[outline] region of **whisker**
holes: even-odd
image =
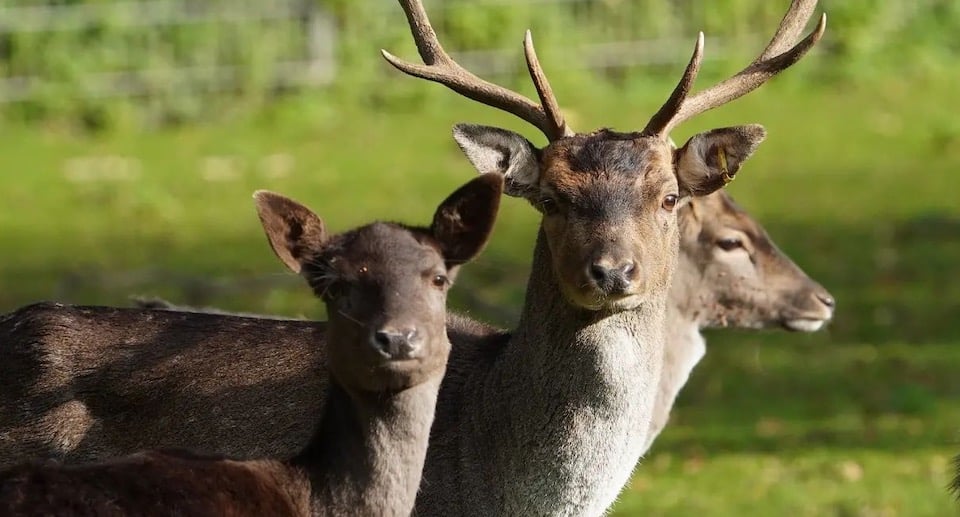
[[[344,317],[345,318],[355,323],[359,326],[363,327],[364,325],[362,322],[355,318],[351,316],[345,312],[341,310],[337,310],[337,313]]]

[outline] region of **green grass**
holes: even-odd
[[[960,408],[955,402],[960,390],[956,374],[960,353],[956,343],[860,345],[847,344],[823,349],[819,343],[772,343],[758,335],[740,334],[737,343],[716,344],[684,392],[669,425],[640,467],[615,512],[619,515],[809,515],[898,515],[921,516],[950,515],[953,504],[944,488],[948,484],[952,456],[957,450]]]
[[[860,82],[836,81],[815,72],[798,73],[682,127],[674,137],[680,142],[695,131],[723,125],[763,122],[770,136],[729,189],[742,205],[763,222],[780,246],[839,299],[835,322],[825,331],[814,334],[710,332],[710,352],[682,394],[673,419],[618,502],[617,515],[948,515],[956,508],[945,490],[949,459],[960,447],[960,272],[960,181],[960,119],[954,114],[955,78],[920,74],[874,75]],[[89,137],[58,127],[35,129],[3,128],[0,158],[0,251],[0,311],[45,298],[80,303],[125,304],[128,294],[161,294],[177,301],[292,314],[320,315],[318,304],[268,251],[249,196],[257,188],[276,190],[308,203],[336,230],[377,218],[427,222],[436,203],[474,173],[448,136],[451,124],[462,120],[515,128],[542,144],[542,138],[510,117],[456,98],[437,86],[413,94],[410,89],[342,102],[320,96],[289,100],[262,114],[211,125],[154,133],[118,133]],[[466,268],[452,299],[453,306],[508,326],[521,301],[536,224],[533,210],[518,200],[506,201],[493,243],[478,262]],[[554,85],[576,128],[642,126],[672,85],[658,78],[628,77],[617,86],[565,80]]]

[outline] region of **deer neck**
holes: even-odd
[[[709,326],[710,313],[718,312],[713,293],[716,287],[710,285],[703,277],[698,267],[682,252],[678,261],[678,267],[671,284],[666,311],[665,326],[666,345],[664,355],[664,369],[661,384],[672,382],[677,384],[673,397],[687,380],[692,369],[702,358],[706,351],[704,338],[700,331]]]
[[[517,329],[477,389],[467,396],[466,422],[473,442],[465,445],[484,470],[485,482],[499,485],[489,492],[500,498],[493,510],[500,514],[559,514],[600,515],[612,504],[639,459],[649,424],[661,365],[666,291],[633,310],[610,313],[589,312],[573,307],[564,299],[553,273],[550,253],[542,227],[537,240],[524,309]]]
[[[407,516],[412,511],[426,453],[428,438],[442,374],[411,388],[387,395],[376,393],[359,393],[345,389],[336,382],[330,383],[322,417],[314,434],[306,448],[289,462],[299,468],[310,481],[312,515],[364,515]]]
[[[649,438],[650,442],[665,424],[667,416],[680,390],[687,381],[693,369],[706,353],[705,339],[700,330],[709,326],[710,318],[719,311],[714,294],[716,287],[709,284],[703,276],[699,268],[689,256],[681,252],[678,262],[678,267],[670,288],[665,320],[666,344],[664,354],[664,363],[657,400],[657,412],[662,414],[661,426]]]
[[[671,287],[665,318],[665,344],[662,370],[656,397],[653,416],[644,451],[648,450],[655,439],[667,424],[671,410],[680,391],[687,382],[692,371],[706,353],[705,339],[701,332],[705,325],[701,317],[705,308],[698,304],[699,295],[688,281],[689,277],[679,270]]]

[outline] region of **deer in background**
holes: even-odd
[[[101,514],[232,515],[268,516],[345,515],[410,516],[422,471],[437,395],[450,349],[445,328],[445,298],[459,267],[479,253],[489,237],[497,212],[502,186],[501,175],[483,175],[460,188],[439,206],[430,228],[415,228],[392,223],[375,223],[330,237],[321,220],[307,208],[283,196],[264,191],[255,194],[258,211],[272,249],[286,266],[303,276],[326,305],[330,319],[326,327],[326,362],[331,379],[319,423],[305,448],[289,460],[237,460],[182,451],[149,451],[89,465],[25,464],[0,473],[0,507],[5,515]]]
[[[680,244],[679,262],[670,291],[666,320],[666,342],[663,365],[653,416],[645,450],[649,448],[666,424],[677,396],[706,352],[706,342],[700,330],[707,328],[743,328],[756,329],[780,327],[793,331],[814,332],[832,318],[835,300],[820,284],[810,278],[779,249],[759,223],[737,205],[730,196],[722,190],[708,196],[694,199],[679,210]]]
[[[471,98],[514,113],[544,131],[551,143],[540,150],[516,133],[482,126],[458,125],[454,133],[459,144],[479,171],[503,174],[508,194],[525,198],[543,214],[520,324],[509,334],[451,314],[446,329],[454,346],[441,389],[416,512],[420,514],[602,514],[623,487],[647,442],[662,365],[668,292],[677,260],[679,230],[675,208],[690,198],[709,194],[729,182],[766,134],[759,125],[717,129],[696,135],[678,150],[668,144],[669,131],[682,121],[748,93],[802,57],[822,37],[824,18],[813,33],[796,44],[816,2],[795,0],[765,52],[741,73],[696,95],[688,95],[702,58],[702,37],[673,94],[640,132],[623,133],[607,130],[575,135],[562,119],[528,35],[525,42],[528,65],[542,102],[538,103],[470,75],[444,54],[419,2],[401,1],[426,66],[407,64],[387,54],[396,66],[445,84]],[[6,457],[55,450],[74,458],[102,455],[149,439],[253,446],[263,442],[238,431],[223,437],[201,424],[201,418],[228,418],[246,409],[225,395],[253,386],[288,393],[301,388],[299,373],[290,380],[288,358],[268,347],[270,332],[282,333],[294,348],[323,325],[236,318],[214,315],[45,305],[26,309],[0,323],[0,336],[20,350],[16,380],[0,380],[25,398],[1,430]],[[196,372],[205,368],[217,372],[219,382],[200,383]],[[142,433],[145,428],[170,429],[173,435]],[[95,366],[76,359],[93,354]],[[280,432],[268,419],[266,433]],[[127,355],[112,351],[120,342]]]

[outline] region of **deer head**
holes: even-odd
[[[703,36],[701,32],[681,80],[668,99],[641,131],[620,132],[604,129],[588,133],[576,133],[567,125],[536,55],[530,31],[525,34],[524,47],[528,70],[538,93],[539,103],[474,75],[459,65],[443,50],[419,0],[400,0],[424,65],[404,61],[383,50],[384,58],[403,73],[437,82],[469,98],[513,114],[537,127],[549,140],[547,147],[539,148],[517,133],[497,128],[473,125],[456,125],[453,135],[478,172],[503,174],[506,194],[527,199],[543,216],[542,229],[551,253],[553,270],[565,297],[576,306],[591,310],[632,308],[652,293],[662,293],[668,288],[675,263],[678,236],[676,207],[690,198],[710,194],[730,181],[765,137],[765,130],[757,124],[716,129],[696,135],[676,150],[669,141],[669,131],[685,120],[744,95],[799,60],[820,38],[825,28],[825,15],[811,34],[794,45],[814,9],[817,0],[794,0],[770,43],[757,59],[736,75],[694,95],[689,94],[702,60]]]
[[[303,276],[314,291],[326,304],[329,320],[327,354],[331,372],[342,385],[367,391],[403,388],[418,384],[444,367],[449,347],[445,327],[446,295],[460,266],[477,255],[488,240],[496,215],[502,190],[502,176],[487,173],[462,186],[439,205],[430,226],[425,228],[378,222],[336,235],[329,235],[321,219],[303,205],[276,193],[259,190],[254,196],[257,210],[271,248],[290,270]],[[354,343],[366,343],[358,349]]]
[[[835,302],[829,292],[810,278],[784,254],[777,247],[763,228],[734,202],[723,190],[713,194],[695,199],[679,210],[681,254],[678,269],[684,273],[677,275],[670,294],[682,306],[687,304],[688,313],[696,313],[700,327],[722,327],[761,328],[777,326],[796,331],[815,331],[832,318]]]

